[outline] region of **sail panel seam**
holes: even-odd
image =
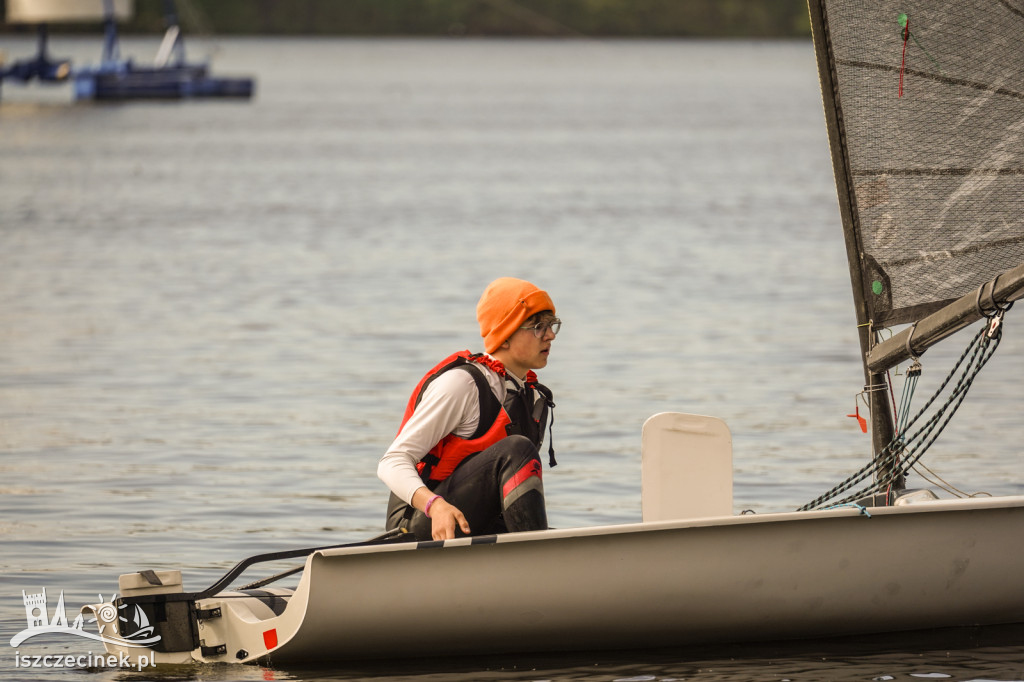
[[[988,93],[996,94],[1018,99],[1024,100],[1024,93],[1001,87],[997,87],[974,81],[943,76],[928,72],[907,68],[904,73],[909,74],[934,81],[952,85],[957,85]],[[836,63],[846,66],[898,73],[901,68],[888,65],[856,60],[837,59]]]

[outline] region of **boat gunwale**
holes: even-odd
[[[500,543],[537,542],[582,537],[607,536],[686,529],[749,525],[767,523],[782,523],[862,516],[867,520],[873,517],[923,513],[934,513],[1024,507],[1024,495],[1002,496],[931,500],[902,505],[879,507],[866,507],[850,505],[819,510],[721,516],[651,522],[643,522],[510,533],[501,535],[473,536],[440,541],[405,542],[389,544],[364,545],[317,550],[309,555],[306,566],[315,556],[332,557],[384,552],[451,548]]]

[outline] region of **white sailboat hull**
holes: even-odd
[[[348,548],[315,552],[307,560],[300,583],[278,615],[256,598],[213,597],[199,602],[199,609],[220,608],[223,616],[200,622],[205,646],[224,645],[219,654],[209,655],[200,650],[157,655],[156,659],[278,663],[521,652],[618,649],[848,635],[947,627],[1024,622],[1024,553],[1015,540],[1024,537],[1024,496],[935,502],[870,509],[869,516],[854,508],[547,531],[451,541]]]

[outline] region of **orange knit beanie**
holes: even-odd
[[[491,353],[498,349],[529,317],[539,312],[549,310],[554,313],[556,308],[547,292],[524,280],[508,277],[503,277],[491,282],[484,291],[477,306],[477,317],[484,342],[485,351]]]

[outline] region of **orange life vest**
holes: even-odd
[[[510,393],[504,406],[496,398],[482,372],[476,365],[484,365],[504,376],[506,368],[499,362],[481,354],[472,354],[467,349],[450,355],[429,371],[420,381],[410,397],[399,431],[403,428],[414,412],[427,386],[440,375],[452,369],[460,369],[470,372],[479,391],[480,417],[477,429],[468,438],[450,434],[440,440],[416,466],[425,484],[431,489],[449,476],[462,461],[510,435],[520,434],[527,436],[538,448],[543,440],[543,431],[550,409],[554,407],[551,391],[537,382],[537,376],[532,371],[528,372],[523,390]],[[555,466],[553,447],[549,445],[549,466]]]

